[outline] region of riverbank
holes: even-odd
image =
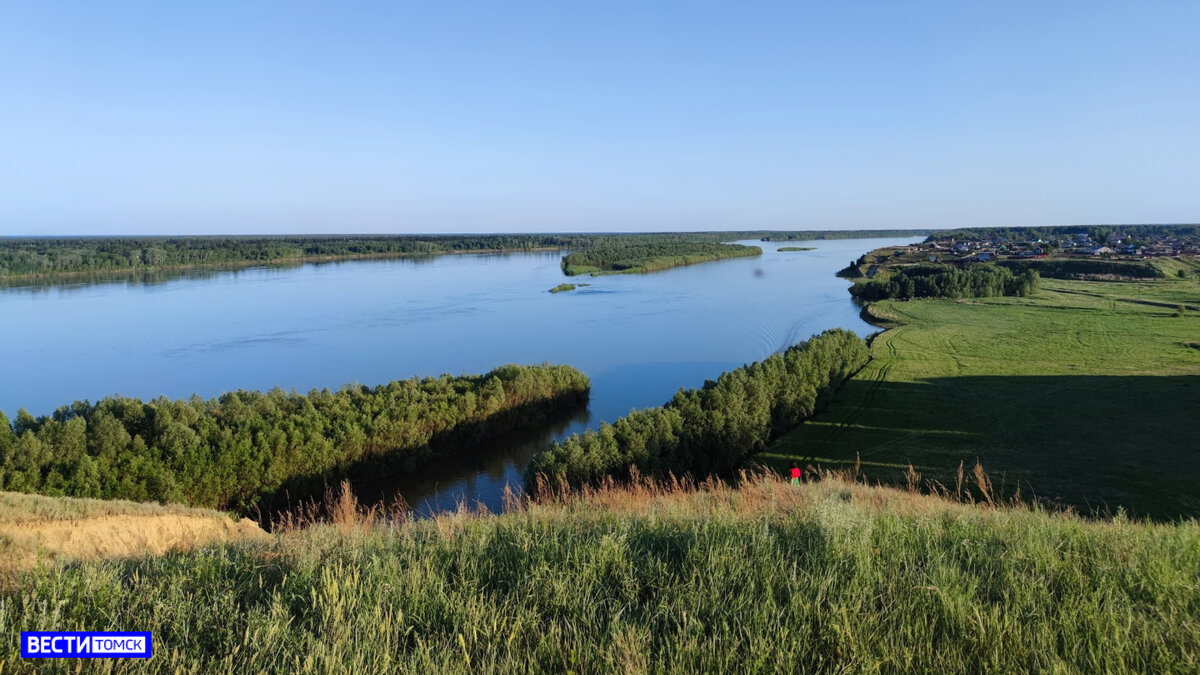
[[[869,478],[904,485],[910,463],[925,478],[952,485],[959,466],[983,462],[1007,492],[1069,505],[1086,512],[1125,510],[1133,515],[1169,519],[1200,515],[1200,458],[1193,452],[1195,400],[1200,388],[1200,350],[1189,347],[1200,330],[1200,286],[1191,278],[1170,278],[1159,281],[1108,282],[1044,279],[1036,296],[872,302],[865,317],[888,328],[871,342],[871,362],[842,388],[826,410],[772,444],[759,458],[780,469],[795,461],[845,467],[859,461]]]
[[[81,237],[0,237],[0,281],[87,278],[98,274],[153,273],[220,268],[386,258],[417,257],[453,253],[529,252],[630,246],[715,245],[738,239],[810,240],[836,238],[906,237],[917,231],[887,231],[821,232],[807,231],[782,232],[772,231],[720,232],[483,234],[413,235],[277,235]]]
[[[573,367],[545,364],[534,366],[505,365],[482,375],[411,378],[373,387],[348,384],[335,391],[315,389],[304,395],[275,388],[267,392],[236,390],[207,401],[197,396],[184,400],[108,397],[94,404],[81,400],[37,419],[22,409],[13,423],[0,411],[0,485],[5,490],[77,497],[173,502],[258,515],[290,508],[319,494],[329,481],[369,471],[398,477],[430,462],[445,460],[517,429],[535,427],[561,413],[586,407],[591,381]]]
[[[101,279],[126,275],[148,275],[167,274],[197,270],[235,270],[253,267],[285,267],[313,263],[329,263],[362,260],[377,260],[434,257],[444,255],[459,255],[550,252],[568,250],[565,246],[527,248],[500,248],[452,251],[382,253],[291,257],[264,260],[251,260],[150,267],[143,266],[113,269],[23,274],[0,276],[0,284],[15,285],[25,281],[63,281]]]

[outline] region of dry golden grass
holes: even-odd
[[[711,478],[698,481],[689,477],[658,480],[638,475],[635,468],[630,480],[619,482],[609,478],[597,486],[572,490],[564,483],[550,484],[543,478],[537,479],[534,494],[518,498],[510,493],[505,500],[505,512],[534,510],[541,516],[557,514],[574,519],[592,512],[598,515],[626,515],[658,512],[705,517],[721,514],[748,516],[804,510],[834,495],[841,499],[867,506],[872,513],[887,511],[909,515],[959,508],[1016,509],[1026,510],[1032,507],[1022,501],[1019,493],[1003,501],[997,496],[991,479],[980,464],[976,464],[968,477],[960,464],[953,490],[939,482],[925,478],[910,465],[907,472],[907,490],[866,482],[858,464],[848,469],[806,468],[805,475],[811,477],[802,486],[794,486],[771,470],[741,471],[736,480],[726,481]]]
[[[50,497],[0,492],[0,570],[11,571],[60,560],[83,561],[114,557],[132,557],[191,549],[210,544],[238,542],[266,536],[254,522],[247,519],[236,521],[221,512],[172,505],[140,504],[132,502]]]
[[[40,495],[9,492],[0,492],[0,524],[10,524],[51,521],[67,521],[115,515],[185,515],[211,517],[220,513],[208,509],[194,508],[173,504],[165,505],[118,500],[49,497]]]

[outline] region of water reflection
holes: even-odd
[[[144,287],[159,286],[177,281],[201,281],[230,276],[267,271],[287,272],[307,265],[321,267],[360,263],[364,259],[343,259],[345,260],[284,262],[219,265],[192,268],[160,270],[154,269],[92,272],[45,278],[0,278],[0,291],[21,291],[36,294],[54,291],[65,292],[80,291],[98,285],[122,285],[130,287]],[[439,255],[420,254],[400,257],[372,259],[376,262],[389,262],[420,265],[431,261]]]
[[[427,516],[436,512],[455,509],[460,505],[476,508],[480,505],[497,512],[502,509],[505,487],[510,486],[515,494],[520,494],[523,473],[529,461],[554,439],[561,439],[572,429],[583,428],[591,417],[585,408],[554,420],[544,428],[513,432],[474,449],[456,454],[452,462],[437,462],[402,478],[383,476],[352,478],[352,487],[362,503],[394,504],[398,495],[417,516]]]

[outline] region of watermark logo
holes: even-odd
[[[150,658],[152,654],[152,641],[151,632],[106,632],[84,631],[21,631],[21,654],[23,658]]]

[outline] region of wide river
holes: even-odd
[[[642,408],[663,404],[681,387],[697,387],[722,372],[768,356],[829,327],[844,327],[863,335],[872,332],[835,272],[869,249],[913,242],[914,238],[745,243],[762,246],[763,257],[725,260],[649,274],[570,279],[591,286],[552,295],[547,290],[567,280],[559,269],[560,252],[460,255],[186,273],[161,280],[13,287],[0,290],[0,345],[0,408],[12,419],[20,406],[39,416],[78,399],[95,400],[114,393],[138,398],[212,396],[234,389],[334,389],[349,381],[372,385],[415,375],[482,373],[504,363],[566,363],[582,369],[592,380],[589,410],[543,430],[532,430],[402,480],[381,478],[355,486],[366,500],[402,495],[410,505],[424,512],[477,501],[498,510],[506,483],[518,486],[527,460],[549,441]],[[779,246],[814,246],[813,251],[781,252]]]

